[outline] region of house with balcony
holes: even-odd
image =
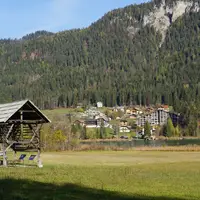
[[[162,125],[166,123],[168,118],[170,117],[171,118],[174,125],[177,125],[179,121],[179,114],[165,111],[164,109],[160,108],[156,110],[155,110],[152,112],[141,115],[137,117],[136,122],[137,126],[142,127],[145,125],[146,121],[148,121],[151,126]]]

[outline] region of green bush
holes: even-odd
[[[97,129],[93,128],[87,128],[86,131],[86,138],[89,139],[97,139],[98,138],[97,135],[98,137],[97,133]]]
[[[78,112],[82,112],[83,114],[84,110],[83,108],[76,108],[75,111]]]

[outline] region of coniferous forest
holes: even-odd
[[[152,11],[155,5],[159,6],[162,1],[155,1],[138,5],[131,5],[121,9],[117,9],[109,12],[96,22],[92,24],[88,28],[65,31],[57,33],[53,33],[45,31],[40,31],[25,36],[20,39],[0,39],[0,103],[29,98],[42,109],[49,108],[74,106],[79,103],[88,104],[93,104],[101,100],[105,106],[139,104],[144,105],[155,104],[159,103],[172,105],[176,111],[188,113],[192,110],[197,110],[200,105],[200,12],[190,12],[186,13],[171,24],[166,33],[166,36],[161,46],[162,34],[150,25],[143,26],[144,16]]]

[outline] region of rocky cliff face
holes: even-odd
[[[156,30],[161,32],[162,36],[162,42],[161,40],[160,46],[161,46],[165,39],[166,34],[167,30],[171,24],[172,23],[176,21],[179,17],[186,13],[191,12],[199,12],[200,8],[200,6],[198,2],[188,1],[181,1],[173,2],[171,5],[167,4],[165,0],[163,0],[159,6],[154,5],[154,10],[147,15],[144,16],[143,21],[143,26],[149,25],[154,27]]]

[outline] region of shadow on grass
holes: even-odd
[[[0,200],[138,200],[136,199],[145,200],[183,200],[183,199],[163,197],[155,197],[139,195],[127,196],[119,193],[108,191],[89,188],[83,186],[72,184],[59,185],[49,184],[34,181],[26,180],[4,179],[0,180]]]

